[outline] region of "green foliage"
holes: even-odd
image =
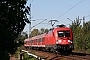
[[[17,41],[15,41],[18,36],[23,30],[26,24],[26,23],[30,23],[27,17],[27,13],[28,15],[29,13],[30,8],[27,6],[25,6],[25,5],[27,1],[28,0],[0,0],[0,43],[1,41],[0,46],[0,54],[6,52],[7,52],[7,54],[11,53],[9,54],[15,54],[13,53],[17,50],[18,44],[17,46]],[[0,58],[1,60],[1,55]],[[7,60],[9,59],[4,59]]]
[[[76,50],[79,51],[77,50],[85,52],[86,51],[90,50],[90,21],[86,22],[83,21],[83,25],[81,25],[81,21],[79,20],[79,16],[78,19],[77,17],[75,21],[74,19],[74,23],[73,21],[71,26],[70,24],[70,28],[73,30],[73,34],[74,42],[75,50]]]
[[[41,28],[40,30],[36,29],[33,29],[33,30],[30,35],[30,37],[32,37],[43,34],[44,33],[48,32],[48,29]]]
[[[24,57],[23,60],[37,60],[37,59],[31,56],[29,56],[25,53],[23,53]]]
[[[41,33],[39,34],[41,34],[45,33],[45,29],[43,28],[41,28],[40,31]]]
[[[33,29],[33,30],[30,35],[30,37],[33,37],[39,35],[39,30],[37,29]]]
[[[18,46],[21,47],[19,46],[23,46],[24,42],[25,39],[29,37],[28,36],[26,32],[22,32],[22,33],[18,35],[18,37],[14,40],[16,41]]]
[[[48,32],[48,29],[41,28],[40,30],[40,34],[44,34],[44,33]]]

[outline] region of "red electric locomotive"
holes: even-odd
[[[72,52],[72,51],[74,48],[73,39],[73,35],[72,30],[64,25],[57,25],[57,27],[49,30],[49,32],[38,36],[33,37],[29,39],[30,41],[30,47],[42,49],[53,52],[59,52],[64,53],[62,52],[66,53],[64,52],[68,53]],[[35,39],[32,39],[33,38]],[[31,43],[31,41],[32,41],[32,42]]]
[[[57,25],[57,27],[50,30],[46,36],[46,38],[45,36],[46,40],[45,44],[46,48],[53,52],[62,52],[60,53],[64,52],[68,53],[72,52],[72,51],[74,48],[73,39],[73,35],[72,30],[64,25]]]

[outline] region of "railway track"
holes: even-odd
[[[42,57],[42,55],[45,59],[46,60],[90,60],[90,54],[80,53],[78,53],[74,52],[68,55],[64,55],[58,54],[47,52],[34,50],[29,50],[29,52],[34,52],[34,54],[35,54]]]
[[[61,59],[68,60],[90,60],[90,56],[84,56],[72,55],[64,56],[66,55],[57,55],[52,58],[48,60],[61,60],[59,59],[63,60]]]
[[[88,57],[84,58],[86,57],[80,56],[82,57],[78,56],[65,56],[63,57],[67,59],[65,60],[86,60],[90,60],[90,58],[88,59]]]

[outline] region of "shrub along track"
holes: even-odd
[[[34,50],[27,50],[30,52],[35,54],[36,55],[46,59],[47,60],[90,60],[90,54],[80,53],[78,53],[74,52],[68,55],[64,55],[58,54],[47,52]]]

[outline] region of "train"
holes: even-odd
[[[38,49],[42,50],[41,49],[45,51],[55,52],[66,53],[71,53],[72,51],[73,50],[74,50],[73,36],[73,34],[72,30],[68,27],[65,26],[67,25],[60,24],[62,25],[57,25],[57,26],[51,29],[47,32],[43,34],[33,37],[25,39],[24,42],[24,47],[27,48]]]

